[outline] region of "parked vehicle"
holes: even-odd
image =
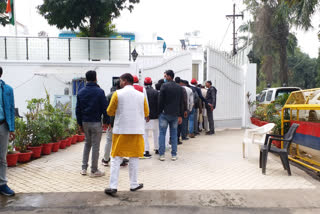
[[[301,88],[297,87],[280,87],[276,88],[267,88],[262,91],[257,97],[257,101],[261,104],[269,104],[273,102],[280,96],[281,96],[285,94],[290,94],[291,92],[301,90]]]

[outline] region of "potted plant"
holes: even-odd
[[[71,146],[72,137],[71,139],[70,135],[71,137],[70,128],[71,119],[69,115],[64,115],[63,120],[63,125],[65,128],[63,135],[63,139],[66,141],[66,145],[67,147]]]
[[[77,121],[75,119],[71,119],[71,122],[69,130],[70,132],[70,136],[72,136],[72,140],[71,142],[72,144],[76,144],[77,142],[77,135],[76,137],[77,129]]]
[[[14,151],[14,150],[12,145],[10,143],[8,146],[8,152],[6,157],[7,161],[7,166],[9,167],[16,166],[18,161],[19,153],[20,152]]]
[[[16,150],[20,152],[18,159],[18,162],[21,163],[29,162],[31,158],[33,152],[27,149],[28,145],[28,141],[27,126],[25,122],[22,118],[16,118],[15,121],[15,125],[16,129],[15,131],[16,137],[14,141],[14,143]]]
[[[33,99],[29,101],[27,107],[28,111],[29,112],[25,115],[27,120],[27,131],[29,143],[29,145],[28,149],[32,150],[33,154],[32,153],[32,158],[38,158],[41,156],[42,148],[42,142],[43,144],[42,137],[43,139],[42,133],[45,129],[45,121],[44,117],[41,116],[41,111],[43,108],[44,103],[44,99]]]
[[[48,134],[50,137],[50,142],[52,142],[52,152],[56,152],[59,150],[64,129],[62,123],[60,114],[61,114],[60,110],[53,107],[50,103],[50,98],[47,92],[47,98],[45,101],[44,110],[44,114],[49,125],[47,130]]]

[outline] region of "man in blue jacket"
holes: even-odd
[[[92,155],[91,172],[90,177],[97,177],[104,176],[105,173],[100,171],[98,168],[98,164],[100,144],[102,133],[102,129],[101,118],[102,114],[107,118],[106,108],[107,110],[107,102],[106,97],[104,92],[97,84],[96,71],[88,71],[86,74],[86,78],[87,82],[86,87],[82,88],[79,92],[77,98],[76,113],[77,121],[79,125],[81,130],[85,132],[86,142],[84,148],[83,154],[81,175],[86,175],[87,173],[89,154],[92,147]]]
[[[15,127],[15,113],[14,98],[13,89],[3,81],[0,78],[0,189],[0,193],[7,196],[11,196],[15,195],[14,191],[9,188],[7,184],[6,171],[7,167],[6,154],[7,156],[8,144],[9,140],[11,141],[15,139],[15,133],[14,135]],[[1,78],[3,71],[0,66],[0,77]]]

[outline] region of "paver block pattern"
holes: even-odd
[[[311,178],[302,171],[292,166],[292,176],[289,177],[276,156],[269,155],[267,170],[267,175],[262,175],[261,170],[258,165],[258,147],[256,151],[257,155],[253,158],[247,159],[242,159],[242,139],[244,132],[243,130],[228,130],[224,131],[217,131],[215,136],[206,136],[202,135],[194,139],[191,139],[178,146],[178,161],[171,161],[171,155],[169,151],[166,152],[166,161],[162,162],[158,160],[158,155],[153,155],[152,159],[143,159],[139,161],[139,182],[144,183],[144,190],[245,190],[268,189],[310,189],[315,188],[319,185]],[[80,172],[82,160],[83,143],[79,143],[59,152],[52,154],[22,165],[8,169],[8,173],[9,185],[18,193],[47,192],[80,192],[103,191],[109,184],[110,167],[105,167],[101,165],[101,160],[106,139],[104,134],[103,136],[100,149],[99,168],[106,172],[106,176],[98,178],[91,178],[88,176],[81,176]],[[118,191],[129,190],[129,180],[128,167],[121,167],[119,179]],[[152,138],[150,138],[150,146],[152,152]]]

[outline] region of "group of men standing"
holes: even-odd
[[[134,191],[143,188],[143,184],[138,183],[138,165],[140,157],[151,158],[147,131],[152,130],[154,143],[155,154],[159,154],[159,160],[164,161],[166,148],[171,143],[171,161],[177,160],[177,146],[181,136],[183,140],[187,140],[187,133],[192,139],[199,131],[199,125],[205,129],[206,123],[202,126],[201,114],[205,116],[203,109],[205,109],[210,129],[205,133],[209,135],[214,134],[214,126],[212,113],[216,105],[216,90],[210,81],[206,82],[207,90],[198,86],[195,80],[190,81],[195,86],[190,86],[188,82],[179,78],[174,79],[174,73],[171,69],[164,72],[164,79],[159,80],[155,85],[156,89],[152,88],[152,79],[148,76],[144,81],[144,87],[139,86],[137,77],[127,73],[122,75],[107,97],[97,83],[97,76],[95,71],[87,71],[86,76],[87,83],[77,96],[76,114],[78,124],[81,130],[85,133],[86,141],[84,146],[81,175],[87,175],[87,171],[90,152],[92,149],[91,168],[90,177],[97,177],[104,176],[105,172],[98,170],[98,164],[101,138],[102,134],[101,117],[107,126],[107,140],[102,161],[103,165],[108,165],[111,161],[109,188],[104,189],[106,194],[112,195],[117,192],[120,165],[125,166],[129,161],[130,190]],[[12,196],[16,193],[7,186],[6,169],[6,158],[8,142],[15,139],[15,128],[14,121],[15,113],[13,89],[0,79],[0,189],[0,194]],[[0,66],[0,78],[4,72]]]
[[[104,115],[104,122],[107,126],[107,139],[102,164],[106,166],[111,162],[110,173],[110,181],[109,188],[105,188],[105,194],[112,195],[117,192],[118,180],[120,166],[129,163],[130,190],[133,191],[143,188],[143,184],[138,184],[138,163],[140,157],[151,158],[148,136],[148,131],[152,129],[154,144],[155,154],[159,154],[159,160],[164,162],[166,147],[170,142],[171,146],[171,161],[177,160],[177,146],[181,135],[183,140],[187,140],[187,133],[192,138],[199,133],[199,125],[198,120],[201,116],[203,109],[202,104],[206,110],[210,128],[206,133],[209,135],[214,134],[214,128],[212,112],[216,104],[216,90],[210,81],[206,81],[207,90],[204,98],[203,94],[204,90],[197,86],[190,86],[187,81],[178,78],[174,79],[174,73],[171,69],[164,72],[164,78],[155,84],[156,90],[152,86],[152,79],[149,77],[145,78],[144,83],[145,87],[139,86],[137,77],[127,73],[122,75],[119,81],[109,95],[105,96],[104,92],[97,83],[96,71],[88,71],[86,74],[87,83],[86,87],[80,90],[77,99],[76,115],[79,126],[84,131],[86,138],[83,154],[83,160],[81,174],[86,176],[87,172],[90,149],[92,149],[91,177],[97,177],[105,175],[98,168],[98,164],[101,135],[101,116]],[[196,84],[193,79],[191,83]]]

